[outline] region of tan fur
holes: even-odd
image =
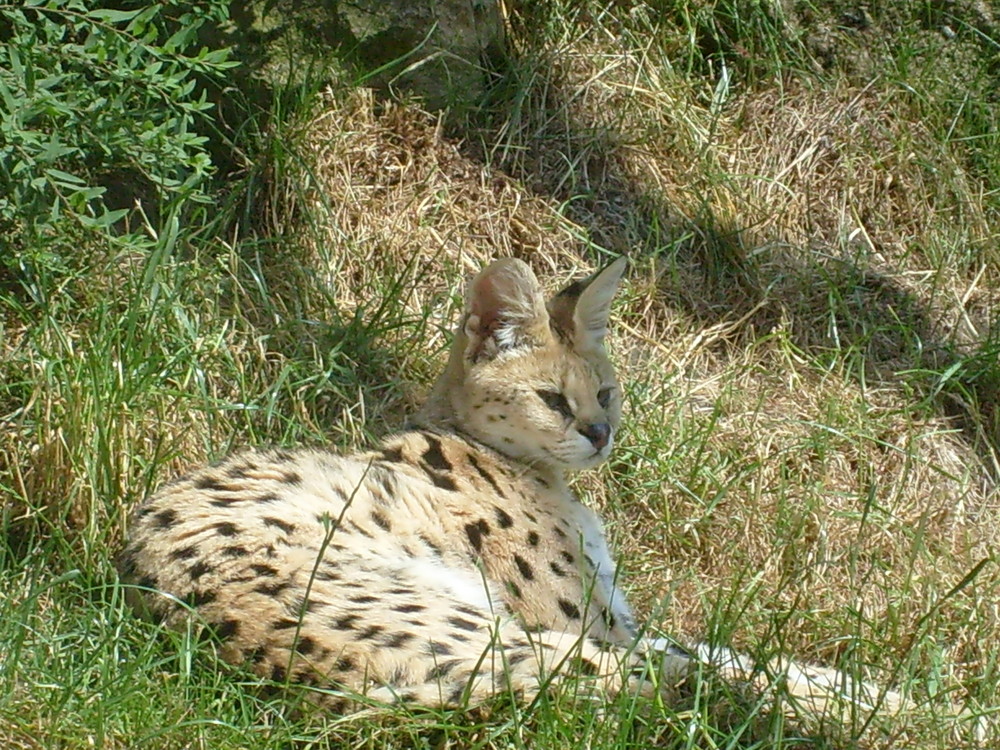
[[[251,663],[259,675],[345,691],[343,700],[323,693],[331,708],[348,711],[357,692],[375,699],[443,706],[479,702],[506,690],[526,699],[569,670],[587,676],[598,694],[643,688],[648,652],[657,652],[661,687],[672,688],[690,671],[690,657],[670,646],[641,640],[626,599],[615,583],[615,570],[599,518],[577,500],[567,483],[567,473],[594,466],[608,458],[621,417],[620,390],[603,345],[609,306],[625,263],[621,260],[545,302],[533,273],[524,263],[509,258],[490,265],[473,282],[446,368],[410,429],[387,439],[375,451],[345,456],[314,450],[245,452],[172,482],[143,503],[133,517],[121,568],[141,608],[179,628],[193,615],[214,628],[227,661]],[[790,675],[784,682],[792,691],[816,701],[819,711],[843,688],[834,670],[813,670],[809,680],[799,665],[774,665]],[[710,654],[700,646],[697,657],[717,664],[728,678],[760,682],[761,672],[738,656]]]

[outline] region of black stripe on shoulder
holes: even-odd
[[[437,437],[430,434],[424,433],[428,446],[422,455],[423,461],[432,468],[438,471],[449,472],[453,470],[453,466],[443,454],[441,441]]]
[[[385,448],[381,450],[380,455],[382,460],[393,463],[398,463],[405,460],[401,447],[396,447],[394,448]]]
[[[486,481],[496,494],[502,498],[506,498],[497,481],[479,462],[474,453],[469,452],[468,457],[469,463],[484,481]]]

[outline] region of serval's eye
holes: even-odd
[[[569,419],[573,418],[573,411],[566,397],[559,391],[539,389],[535,391],[539,397],[548,407],[562,416]]]
[[[607,409],[610,403],[612,390],[609,386],[598,390],[597,399],[599,404],[603,409]]]

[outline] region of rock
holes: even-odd
[[[313,74],[338,60],[355,76],[382,90],[413,92],[431,109],[474,106],[481,100],[505,55],[504,21],[498,0],[242,0],[231,4],[233,26],[230,43],[236,47],[237,54],[273,84],[299,80],[306,68]]]
[[[503,54],[504,44],[503,19],[496,0],[354,0],[339,3],[341,18],[356,42],[355,56],[361,69],[370,73],[377,84],[411,91],[422,97],[430,108],[474,104],[485,93],[492,70]]]

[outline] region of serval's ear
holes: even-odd
[[[626,257],[620,257],[600,271],[586,279],[572,283],[550,300],[548,306],[553,328],[576,349],[580,351],[601,347],[606,334],[611,302],[627,263]]]
[[[521,260],[508,258],[496,261],[479,273],[471,283],[467,295],[464,329],[467,339],[465,358],[472,363],[491,359],[503,352],[521,348],[542,345],[550,335],[547,313],[538,281],[529,266]]]

